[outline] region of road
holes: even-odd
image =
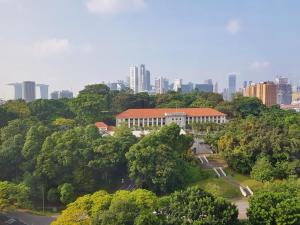
[[[242,199],[232,202],[237,206],[239,213],[239,214],[238,218],[241,219],[247,219],[247,217],[246,213],[249,206],[248,200],[246,199]]]
[[[7,216],[13,218],[17,219],[22,222],[26,224],[27,225],[50,225],[52,221],[53,221],[57,218],[53,217],[47,216],[39,216],[30,214],[24,211],[16,211],[14,212],[8,213]]]

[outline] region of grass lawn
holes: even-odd
[[[251,176],[241,174],[236,172],[229,168],[226,168],[225,171],[227,174],[228,175],[232,177],[236,180],[241,184],[244,186],[249,186],[254,192],[262,188],[263,184],[264,183],[255,180],[250,177]]]
[[[192,173],[191,177],[194,179],[189,180],[194,182],[190,182],[189,186],[198,185],[204,190],[211,193],[216,196],[222,197],[228,199],[236,199],[241,197],[241,194],[238,188],[223,178],[217,178],[216,174],[210,169],[202,169],[198,167],[196,167],[192,169]]]

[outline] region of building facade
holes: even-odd
[[[22,84],[22,92],[23,98],[26,102],[30,102],[35,100],[36,98],[36,85],[34,81],[24,81]]]
[[[236,76],[235,74],[231,74],[230,76],[229,74],[228,81],[228,100],[231,101],[233,97],[233,96],[236,92]]]
[[[43,99],[48,99],[49,95],[49,90],[48,92],[49,88],[49,85],[43,84],[37,84],[36,86],[40,88],[40,98]]]
[[[155,93],[158,94],[162,94],[167,92],[168,90],[168,80],[162,77],[158,77],[156,78],[155,79]]]
[[[275,82],[277,86],[277,104],[282,105],[282,104],[287,105],[291,104],[292,100],[292,85],[288,83],[288,78],[281,77],[277,77],[279,78],[276,78]]]
[[[214,88],[213,84],[196,84],[195,86],[195,90],[196,90],[200,92],[205,92],[212,93]]]
[[[267,107],[270,107],[277,104],[277,86],[275,83],[271,82],[262,82],[256,84],[252,83],[250,86],[246,87],[244,92],[244,96],[249,97],[256,97],[260,99]]]
[[[139,91],[139,80],[138,67],[134,66],[133,66],[129,68],[129,86],[131,90],[132,90],[134,94],[137,94]]]
[[[209,122],[221,124],[226,122],[226,115],[214,109],[210,108],[162,108],[160,109],[129,109],[123,112],[116,116],[116,125],[119,126],[125,124],[130,128],[139,128],[156,127],[160,127],[171,123],[175,123],[181,127],[181,128],[185,128],[189,125],[196,123],[207,123]]]

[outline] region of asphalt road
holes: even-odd
[[[57,218],[54,217],[40,216],[30,214],[26,212],[20,211],[16,211],[14,212],[8,213],[7,216],[13,218],[17,219],[27,225],[50,225],[52,221],[53,221]]]

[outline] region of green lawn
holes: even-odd
[[[238,173],[229,168],[226,168],[225,171],[227,174],[228,175],[232,177],[236,180],[241,184],[244,186],[249,186],[254,192],[260,189],[263,185],[263,183],[255,180],[253,179],[249,176]]]
[[[227,199],[236,199],[241,197],[241,195],[239,189],[235,186],[223,178],[217,178],[217,177],[213,170],[209,169],[202,169],[198,167],[194,167],[190,172],[193,174],[189,176],[193,178],[189,181],[194,181],[189,184],[191,186],[195,185],[199,185],[200,187],[206,191],[211,193],[216,196],[223,197]]]

